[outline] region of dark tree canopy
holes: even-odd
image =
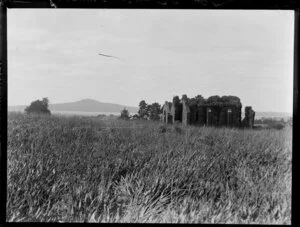
[[[242,106],[241,103],[240,99],[238,97],[234,96],[222,96],[222,98],[220,99],[222,99],[224,103],[231,105],[236,105],[234,106],[240,107]]]
[[[210,96],[206,101],[206,105],[213,106],[217,106],[221,107],[226,106],[231,106],[242,107],[242,105],[239,98],[235,96],[221,96],[223,97],[217,96]]]
[[[139,109],[138,113],[140,118],[144,118],[149,116],[149,109],[148,104],[144,101],[146,100],[142,100],[139,104]]]
[[[38,100],[31,102],[30,106],[28,106],[25,108],[25,112],[29,114],[31,113],[44,114],[51,114],[50,110],[48,109],[49,99],[47,98],[43,98],[42,100]]]
[[[216,95],[214,96],[210,96],[206,101],[207,104],[216,105],[218,105],[222,103],[222,100],[220,96]]]
[[[183,99],[190,107],[191,108],[196,108],[202,106],[209,106],[222,107],[229,106],[233,107],[234,106],[238,108],[241,108],[242,106],[240,99],[236,96],[223,96],[221,97],[217,95],[211,96],[206,99],[201,95],[198,95],[193,98],[187,98],[189,97],[185,94],[183,94],[181,100],[180,100],[178,96],[174,96],[173,99],[173,103],[176,107]]]
[[[182,96],[182,100],[185,100],[187,103],[189,100],[186,94],[183,94]]]
[[[159,103],[155,102],[148,106],[149,108],[149,115],[151,120],[158,120],[160,119],[161,107]]]
[[[190,99],[189,101],[189,105],[193,106],[197,106],[205,104],[205,100],[201,95],[197,95],[196,97]]]
[[[177,105],[180,103],[180,99],[179,96],[174,96],[173,98],[173,102],[176,106]]]
[[[193,99],[195,99],[197,104],[200,105],[204,104],[205,103],[205,99],[202,95],[198,95]]]

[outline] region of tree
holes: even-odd
[[[223,101],[220,96],[216,95],[214,96],[210,96],[207,100],[207,104],[211,105],[220,106],[223,104]]]
[[[120,118],[124,120],[128,120],[129,118],[129,111],[125,108],[121,111],[121,114]]]
[[[139,104],[139,109],[138,113],[140,118],[144,118],[149,116],[149,108],[146,102],[144,101],[146,100],[142,100]]]
[[[224,101],[223,102],[229,105],[233,105],[237,107],[242,107],[242,105],[240,101],[240,98],[239,98],[235,96],[223,96],[220,98]]]
[[[31,102],[30,106],[28,106],[25,108],[25,112],[29,114],[31,113],[44,114],[51,114],[50,110],[48,109],[49,99],[47,98],[43,98],[42,100],[38,100]]]
[[[151,121],[152,120],[160,120],[160,113],[161,107],[159,103],[155,102],[155,103],[150,104],[152,105],[148,105],[149,109],[149,113]]]
[[[183,100],[187,102],[188,102],[189,99],[188,98],[186,94],[183,94],[182,96],[182,100]]]
[[[179,96],[174,96],[173,99],[173,101],[172,101],[174,104],[176,106],[180,104],[180,100]]]
[[[49,99],[46,97],[42,99],[42,103],[43,101],[48,107],[49,101]]]
[[[204,97],[202,95],[198,95],[194,98],[197,105],[201,105],[205,104],[205,100],[206,101]]]

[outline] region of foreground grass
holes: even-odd
[[[259,131],[218,128],[190,127],[164,125],[160,123],[139,121],[103,120],[87,117],[30,116],[9,112],[8,123],[8,176],[7,221],[113,222],[230,223],[291,224],[291,180],[292,132],[291,128],[280,130],[263,130]]]

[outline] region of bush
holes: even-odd
[[[264,128],[268,128],[277,129],[279,130],[282,129],[287,125],[289,125],[287,121],[286,123],[283,119],[273,118],[263,118],[261,119],[255,119],[255,124],[258,125],[264,125],[268,126]]]
[[[280,130],[284,128],[286,126],[283,124],[278,123],[274,125],[273,128],[276,129]]]
[[[42,100],[38,100],[31,102],[30,106],[29,106],[25,108],[25,112],[29,114],[33,113],[42,114],[51,114],[50,110],[48,109],[48,105],[49,101],[48,98],[43,98]]]
[[[158,132],[163,133],[164,133],[168,130],[167,129],[165,125],[160,125],[158,128]]]
[[[129,118],[129,112],[125,107],[121,112],[121,114],[120,119],[127,120],[129,120],[130,116]]]

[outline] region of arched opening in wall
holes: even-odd
[[[174,115],[175,122],[182,122],[182,103],[180,103],[176,105],[175,108],[175,117]]]
[[[173,117],[169,112],[167,115],[168,120],[167,118],[168,124],[172,124],[172,121]]]

